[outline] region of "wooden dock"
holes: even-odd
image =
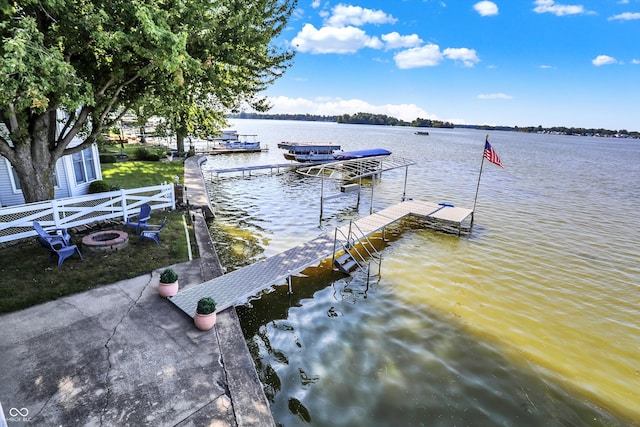
[[[224,154],[247,153],[265,152],[269,150],[265,148],[215,148],[213,149],[205,150],[197,154],[219,155]]]
[[[193,318],[199,298],[210,296],[216,300],[218,312],[235,305],[243,304],[263,290],[277,284],[285,282],[290,276],[295,275],[307,268],[319,264],[322,260],[333,257],[335,232],[331,231],[303,244],[269,258],[184,290],[169,298],[171,302],[188,315]],[[413,200],[409,200],[395,205],[355,221],[358,227],[367,237],[408,216],[424,218],[436,224],[457,229],[459,233],[465,227],[464,222],[473,214],[470,209]],[[344,236],[348,234],[347,225],[340,228]],[[336,247],[342,247],[339,243]]]
[[[216,178],[223,174],[238,172],[242,172],[242,177],[246,174],[251,175],[251,171],[268,170],[272,175],[275,169],[278,174],[282,168],[287,170],[313,166],[322,163],[320,162],[310,162],[304,163],[290,162],[288,163],[282,163],[247,166],[234,167],[230,168],[214,169],[208,171],[212,174],[216,173]]]

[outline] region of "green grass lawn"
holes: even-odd
[[[174,161],[170,162],[166,161],[159,162],[151,161],[127,161],[115,163],[102,164],[102,172],[103,178],[109,185],[116,185],[120,188],[128,189],[158,185],[164,182],[173,183],[176,175],[180,177],[180,182],[183,182],[184,174],[184,164],[180,161]]]
[[[186,221],[192,252],[197,257],[197,249],[189,216],[178,210],[170,212],[152,211],[150,223],[159,224],[166,215],[168,223],[162,231],[160,244],[147,240],[139,242],[134,229],[128,228],[129,246],[121,251],[110,253],[89,253],[81,247],[81,238],[99,228],[72,234],[72,242],[78,245],[84,256],[82,261],[75,255],[57,267],[57,258],[48,263],[49,253],[36,242],[35,238],[24,240],[0,250],[3,261],[0,270],[3,279],[0,283],[0,313],[10,312],[103,285],[138,276],[163,267],[188,260],[188,244],[183,221]],[[103,177],[108,183],[118,185],[122,188],[133,188],[160,184],[164,181],[172,182],[175,175],[184,176],[183,162],[139,162],[135,161],[103,165]],[[114,224],[104,228],[125,230],[124,225]]]

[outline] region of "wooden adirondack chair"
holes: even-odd
[[[52,243],[48,238],[38,237],[37,240],[42,246],[50,252],[49,261],[50,262],[55,253],[58,257],[58,268],[64,261],[64,260],[72,256],[73,256],[76,252],[82,261],[83,259],[82,255],[79,249],[76,245],[65,245],[58,241],[56,243]]]
[[[68,233],[66,228],[56,228],[50,229],[45,231],[38,221],[34,221],[33,224],[34,229],[36,230],[40,238],[45,239],[49,241],[53,244],[60,243],[64,246],[68,246],[72,237]]]
[[[145,229],[147,222],[150,218],[151,210],[150,204],[145,203],[140,206],[140,210],[139,214],[128,217],[125,224],[128,227],[132,227],[136,229],[136,234],[140,234],[141,230]]]
[[[140,233],[140,241],[146,239],[153,240],[158,245],[160,238],[159,238],[161,230],[165,227],[167,219],[166,215],[160,225],[147,225],[145,229]]]

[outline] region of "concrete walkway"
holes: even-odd
[[[149,274],[53,301],[21,311],[0,316],[0,402],[8,425],[119,426],[125,425],[146,426],[274,426],[273,420],[233,308],[219,313],[217,325],[212,331],[202,332],[194,327],[193,320],[159,295],[156,289],[161,269]],[[202,208],[191,203],[193,218],[202,258],[173,266],[178,274],[181,288],[201,283],[222,272],[211,243]],[[192,175],[194,166],[200,169],[196,158],[185,165]],[[188,193],[194,195],[197,187],[192,182]],[[201,178],[201,191],[207,191]]]

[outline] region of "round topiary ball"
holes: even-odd
[[[92,182],[91,182],[89,186],[89,193],[92,194],[111,191],[111,187],[106,181],[102,180],[97,180]]]

